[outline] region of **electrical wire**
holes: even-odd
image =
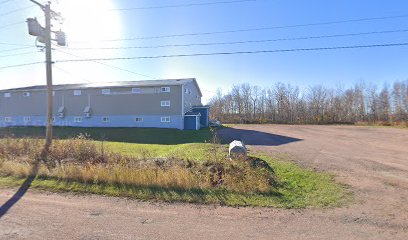
[[[0,53],[13,51],[26,49],[34,47],[32,46],[25,46],[27,47],[11,48],[13,49],[0,50]]]
[[[19,56],[24,55],[33,54],[37,52],[33,52],[31,51],[29,52],[25,52],[16,54],[4,55],[0,55],[0,58],[11,57]]]
[[[136,7],[126,8],[112,9],[108,9],[108,11],[122,11],[141,10],[148,10],[157,9],[174,8],[187,7],[206,6],[213,5],[226,4],[239,3],[250,2],[254,2],[258,0],[232,0],[230,1],[218,1],[214,2],[194,3],[183,4],[169,5],[156,6],[146,7]]]
[[[23,21],[21,21],[8,24],[1,26],[0,25],[0,29],[3,29],[9,27],[18,25],[23,24],[27,23],[26,22],[25,20]],[[45,17],[43,16],[39,16],[41,17],[37,17],[37,19],[41,19]]]
[[[29,5],[31,6],[28,6],[12,10],[8,12],[1,13],[0,16],[1,17],[17,12],[31,8],[35,7],[33,5]]]
[[[75,77],[80,79],[86,82],[91,83],[93,82],[87,79],[72,73],[72,72],[66,70],[59,67],[55,65],[53,65],[53,69],[54,68],[66,74],[67,75]]]
[[[343,46],[327,47],[305,48],[285,49],[269,50],[247,51],[225,52],[204,53],[184,54],[167,55],[151,56],[146,56],[124,57],[102,58],[73,59],[59,60],[55,62],[61,63],[66,62],[76,62],[99,61],[127,60],[142,59],[153,59],[164,58],[187,57],[212,56],[219,55],[226,55],[249,54],[272,53],[294,52],[305,51],[315,51],[336,50],[351,49],[372,48],[387,47],[408,46],[408,42],[401,43],[389,43],[383,44],[361,45]]]
[[[116,39],[109,39],[93,41],[76,41],[71,43],[85,43],[106,42],[128,41],[139,40],[157,39],[166,38],[170,38],[192,36],[197,36],[212,35],[234,33],[247,32],[260,31],[280,29],[294,28],[298,28],[316,26],[332,25],[339,24],[347,23],[362,22],[380,20],[396,19],[401,18],[408,18],[408,14],[403,15],[399,15],[380,17],[363,18],[333,21],[313,23],[299,24],[290,25],[276,26],[258,28],[254,28],[231,30],[207,32],[188,33],[180,34],[163,35],[144,37],[136,37]]]
[[[0,66],[0,69],[6,69],[20,67],[25,66],[34,65],[42,63],[44,63],[44,61],[40,61],[42,62],[36,62],[26,63],[14,65],[2,66]]]
[[[115,66],[101,62],[100,62],[96,60],[89,60],[92,62],[108,67],[116,69],[122,71],[130,73],[136,75],[150,78],[157,79],[157,78],[147,75],[139,73],[123,68]],[[89,59],[78,55],[66,52],[59,49],[55,49],[56,51],[79,58],[81,60],[79,61],[87,60]],[[57,61],[56,62],[57,64]]]
[[[9,2],[14,1],[12,0],[3,0],[5,1],[1,1],[0,4],[1,5],[2,5]]]
[[[362,36],[367,35],[382,34],[399,33],[408,32],[408,29],[401,29],[399,30],[392,30],[378,31],[366,32],[354,33],[342,34],[328,35],[312,36],[289,38],[283,38],[260,40],[247,40],[241,41],[221,42],[201,43],[179,44],[154,45],[148,46],[139,46],[117,47],[80,47],[68,48],[71,50],[105,50],[128,49],[144,49],[155,48],[178,47],[204,46],[223,45],[245,44],[250,43],[264,43],[268,42],[291,41],[300,40],[321,39],[328,38],[347,37]]]
[[[0,25],[0,29],[2,29],[13,26],[25,23],[27,21],[18,21],[20,22],[16,22],[14,23],[8,24],[1,26]]]
[[[29,47],[27,46],[33,47],[33,45],[25,44],[20,44],[12,43],[8,43],[0,42],[0,45],[4,45],[15,46],[26,46]]]

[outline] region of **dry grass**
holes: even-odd
[[[404,128],[408,128],[408,121],[378,121],[374,122],[356,122],[355,125],[360,126],[370,126],[385,127],[389,127]]]
[[[38,176],[42,178],[48,178],[94,184],[132,185],[145,187],[154,186],[165,188],[194,189],[208,189],[221,188],[241,193],[258,192],[266,193],[274,190],[274,174],[271,169],[254,166],[251,161],[243,161],[233,162],[227,159],[224,153],[220,153],[218,147],[213,148],[208,160],[199,162],[194,159],[166,158],[152,158],[147,149],[139,149],[144,153],[137,155],[140,157],[129,156],[107,151],[101,146],[83,136],[77,138],[66,140],[56,140],[51,147],[47,162],[42,163],[39,169]],[[39,157],[42,147],[43,141],[38,139],[15,139],[7,138],[0,140],[0,175],[7,176],[27,177],[30,172],[31,166],[34,161],[40,161]]]

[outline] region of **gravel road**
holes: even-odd
[[[408,130],[400,129],[344,126],[292,126],[270,125],[239,125],[224,129],[219,133],[225,138],[244,140],[252,151],[260,150],[285,157],[303,166],[317,170],[335,173],[337,181],[349,185],[355,197],[354,202],[349,206],[333,209],[310,209],[296,210],[253,208],[236,208],[182,204],[167,204],[142,202],[120,198],[112,198],[92,195],[54,194],[31,190],[0,219],[0,239],[394,239],[408,239]],[[4,203],[15,193],[16,189],[0,189],[0,204]]]

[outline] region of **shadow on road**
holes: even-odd
[[[38,172],[39,166],[39,161],[37,161],[33,166],[30,174],[17,191],[11,198],[2,205],[0,207],[0,219],[21,199],[25,194],[30,187],[36,176]]]
[[[302,141],[302,139],[294,138],[286,136],[279,135],[253,130],[248,130],[232,128],[223,128],[218,131],[218,135],[223,143],[229,143],[234,140],[239,140],[243,141],[246,145],[269,146],[277,146],[291,143],[295,142]]]

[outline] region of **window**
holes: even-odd
[[[170,91],[170,87],[161,87],[161,92],[164,93],[169,93]]]
[[[169,123],[170,121],[170,117],[166,116],[167,117],[161,117],[161,122],[164,123]]]
[[[139,88],[132,88],[132,92],[133,94],[137,94],[141,93],[141,89]]]
[[[102,120],[104,123],[109,123],[110,122],[110,118],[108,117],[103,117]]]
[[[170,100],[163,100],[165,101],[161,101],[161,106],[164,107],[170,107]]]
[[[82,90],[74,90],[74,96],[80,96],[82,92],[80,91]]]
[[[52,117],[52,122],[55,122],[56,120],[55,116]]]
[[[23,95],[25,97],[30,97],[30,92],[24,92]]]
[[[23,119],[25,123],[30,122],[31,122],[31,117],[27,116],[25,117],[23,118],[25,119]]]
[[[74,122],[77,123],[81,123],[82,121],[82,117],[74,117]]]
[[[143,118],[141,117],[136,117],[134,118],[135,122],[143,122]]]
[[[55,96],[56,94],[56,92],[54,91],[52,91],[52,96]]]
[[[9,123],[12,122],[12,118],[10,117],[6,117],[5,116],[4,121]]]
[[[102,94],[105,95],[109,95],[110,93],[110,89],[102,89]]]
[[[11,97],[11,93],[7,92],[5,93],[4,94],[5,99],[6,98],[10,98]]]
[[[184,92],[187,93],[188,93],[188,89],[186,87]]]

